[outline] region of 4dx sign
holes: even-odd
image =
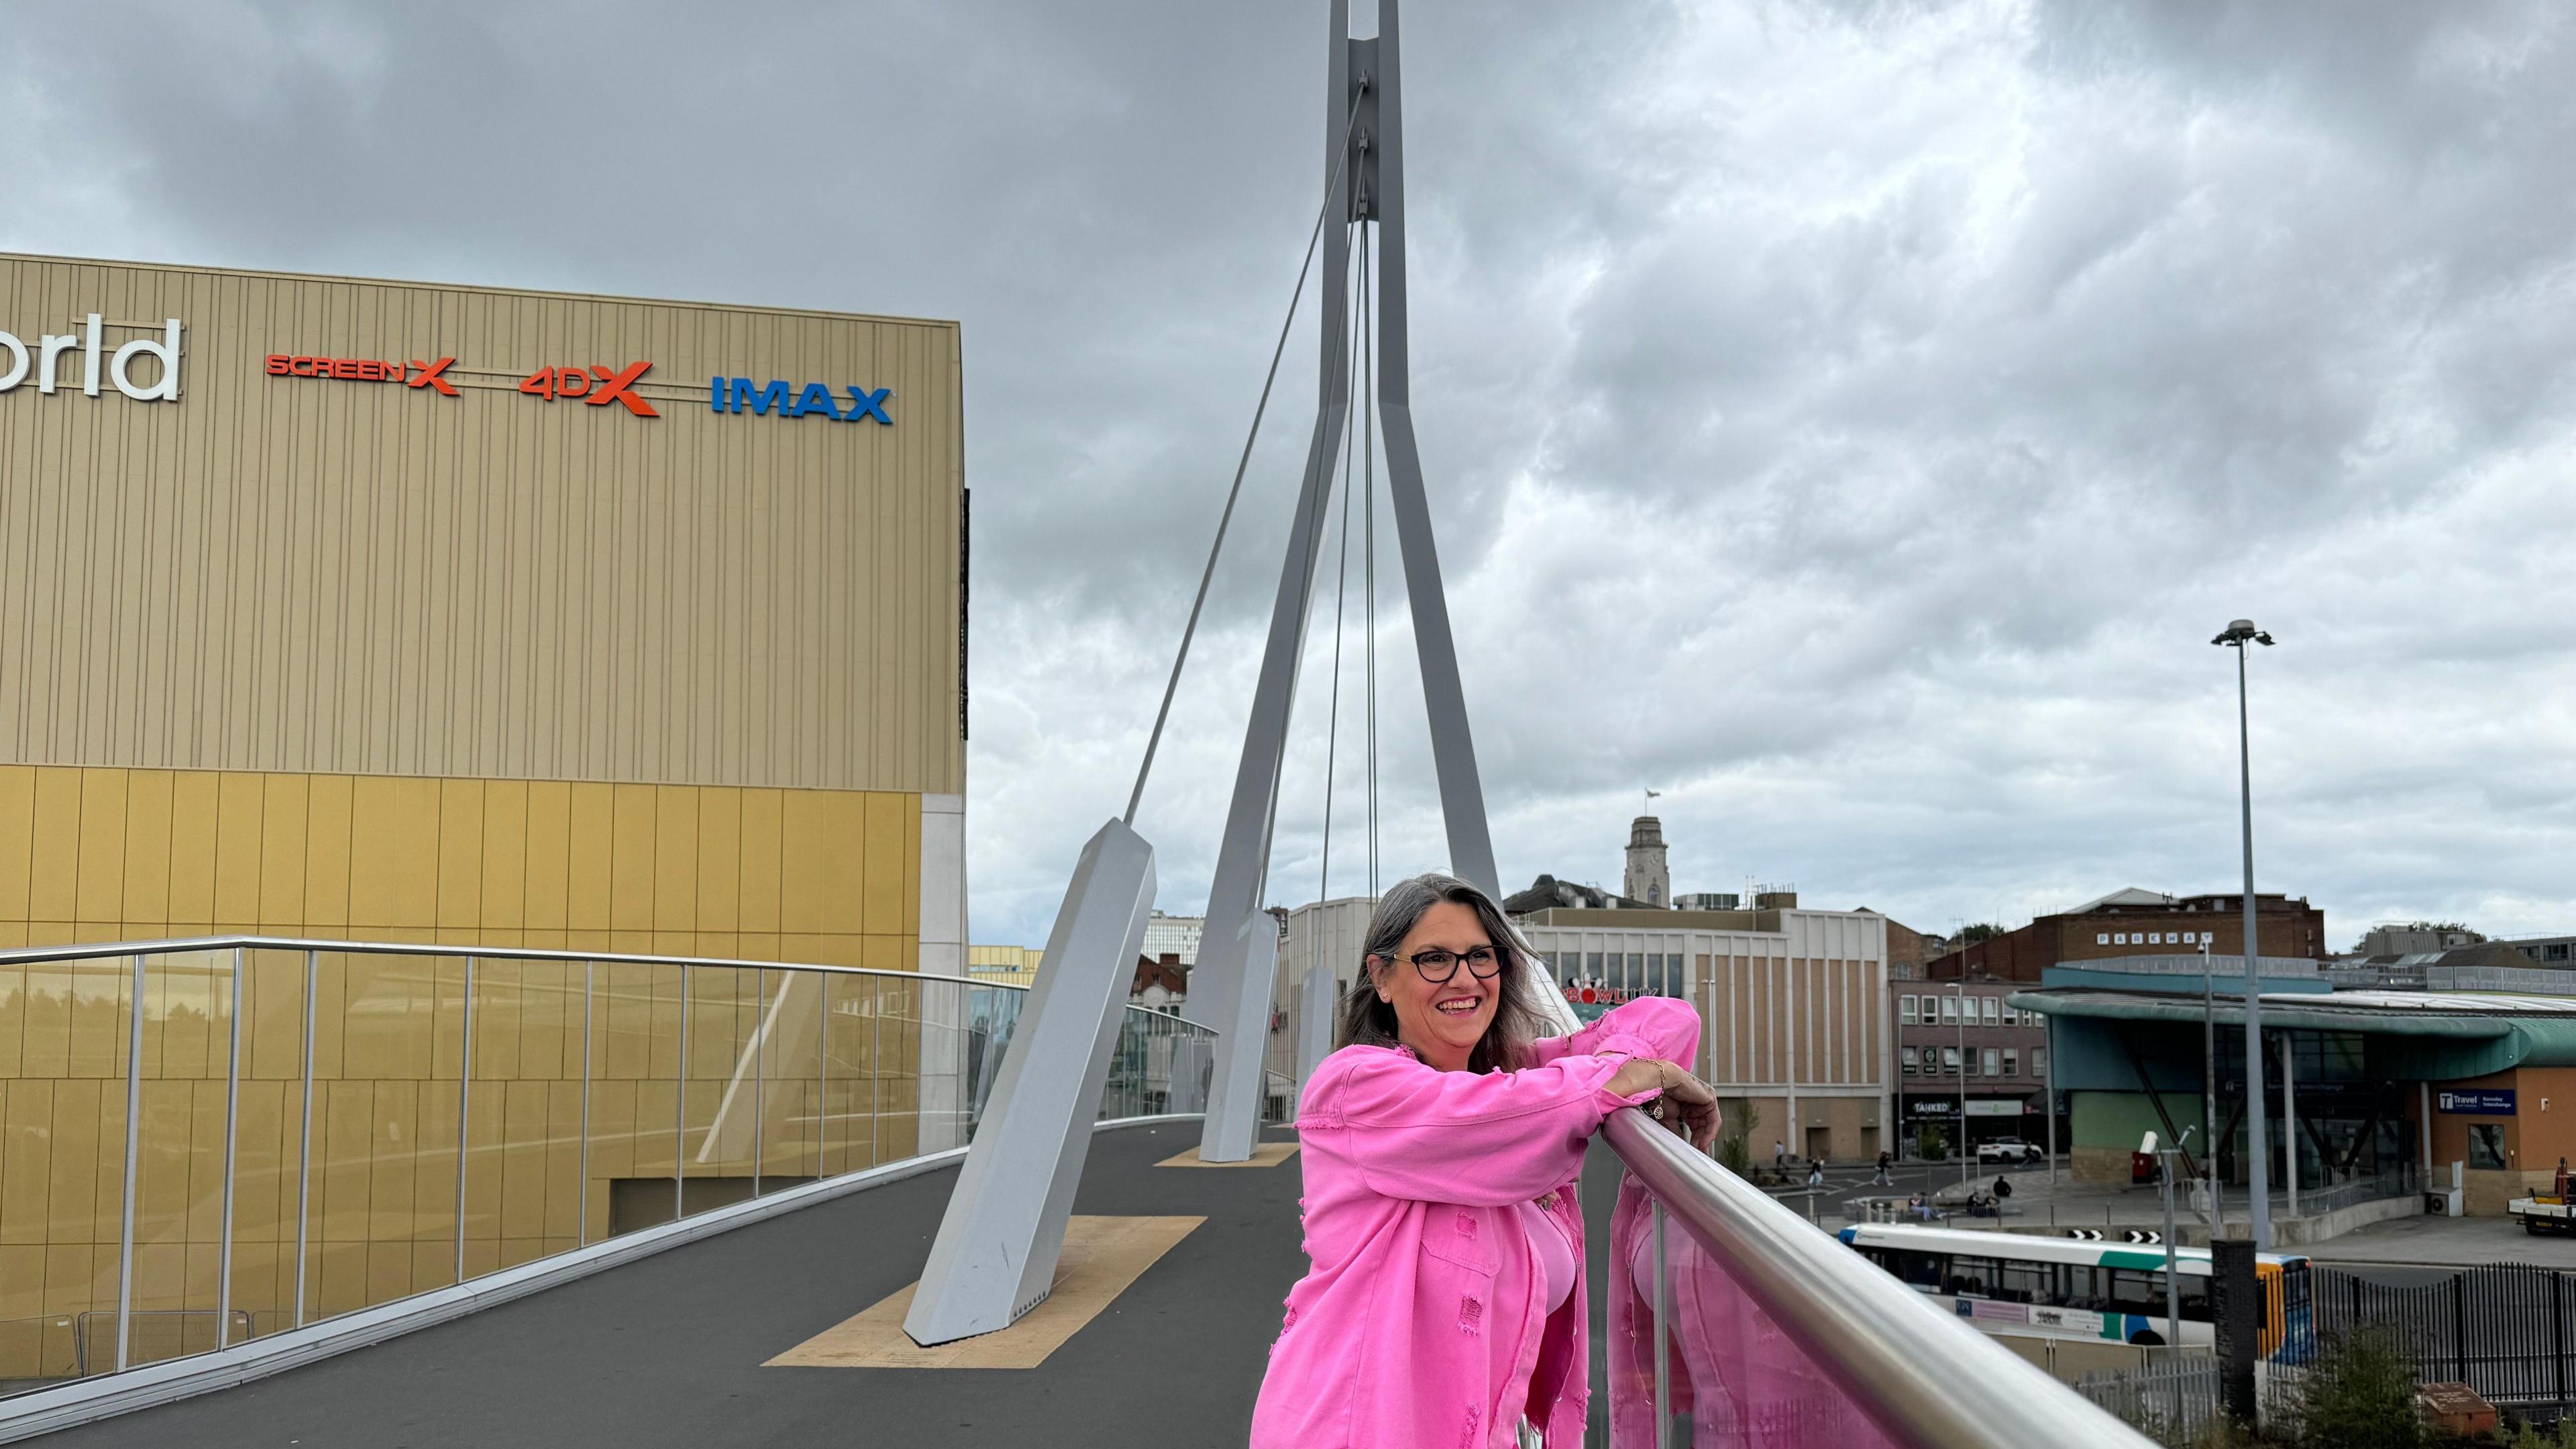
[[[517,390],[549,400],[579,400],[596,407],[618,402],[636,416],[659,417],[657,409],[630,389],[653,364],[638,360],[617,371],[601,365],[546,367],[526,377]]]

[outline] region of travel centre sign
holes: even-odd
[[[91,397],[102,396],[102,382],[135,401],[175,401],[180,398],[183,322],[175,318],[165,320],[160,337],[137,338],[106,353],[102,337],[106,325],[101,314],[92,312],[69,334],[41,334],[33,345],[8,332],[0,332],[0,395],[13,391],[33,378],[38,393],[49,395],[73,385],[75,372],[80,392]],[[148,358],[156,365],[148,371],[137,366]]]

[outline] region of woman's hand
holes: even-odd
[[[1662,1095],[1647,1107],[1648,1113],[1704,1152],[1711,1149],[1721,1121],[1713,1088],[1670,1061],[1631,1058],[1604,1086],[1614,1095],[1627,1096],[1650,1090],[1660,1090]]]

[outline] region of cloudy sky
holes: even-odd
[[[2119,887],[2229,889],[2237,874],[2233,661],[2208,636],[2249,615],[2282,640],[2252,660],[2260,883],[2318,901],[2340,946],[2373,920],[2444,915],[2499,933],[2576,929],[2576,11],[2556,2],[2308,6],[2210,0],[1500,5],[1417,0],[1405,23],[1416,413],[1503,876],[1617,880],[1628,821],[1655,787],[1681,891],[1793,882],[1810,905],[1879,907],[1921,928],[2031,916]],[[1324,4],[685,5],[652,0],[413,4],[0,2],[0,248],[950,317],[964,323],[976,559],[971,865],[977,940],[1040,940],[1081,839],[1123,804],[1318,202]],[[1167,910],[1203,901],[1315,392],[1311,312],[1295,341],[1140,826],[1158,847]],[[1380,875],[1444,863],[1409,635],[1382,527]],[[1269,895],[1291,905],[1320,891],[1332,567],[1328,556]],[[1346,748],[1330,890],[1366,889],[1365,815]]]

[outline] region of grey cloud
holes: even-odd
[[[1416,408],[1504,873],[1616,877],[1626,819],[1653,784],[1686,887],[1730,889],[1749,873],[1926,924],[2059,907],[2119,885],[2223,888],[2234,876],[2233,679],[2208,634],[2251,613],[2285,641],[2257,661],[2255,746],[2265,882],[2317,897],[2339,939],[2377,915],[2459,914],[2503,930],[2567,925],[2576,747],[2562,548],[2576,516],[2576,21],[2554,4],[1652,4],[1411,7],[1406,25]],[[684,6],[268,4],[21,6],[1,53],[0,246],[948,316],[964,321],[977,544],[973,882],[978,935],[1035,940],[1082,836],[1122,803],[1274,334],[1320,183],[1321,6],[804,5],[750,12]],[[1313,400],[1312,328],[1297,334],[1144,817],[1174,909],[1204,894]],[[1410,646],[1383,526],[1384,872],[1442,863]],[[1327,656],[1313,640],[1273,875],[1279,900],[1317,889]],[[1334,890],[1356,855],[1349,793],[1335,805]]]

